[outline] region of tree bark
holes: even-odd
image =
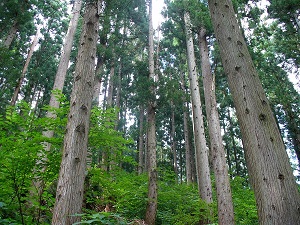
[[[38,38],[40,31],[39,29],[38,29],[36,34],[31,45],[28,55],[20,77],[18,81],[18,83],[14,91],[14,93],[11,100],[11,105],[14,106],[15,106],[16,102],[18,98],[18,95],[20,91],[21,87],[25,77],[25,75],[28,69],[29,64],[31,60],[34,50],[34,49],[38,42]]]
[[[190,87],[192,102],[193,121],[194,135],[195,148],[196,162],[196,169],[198,181],[198,185],[199,191],[200,196],[205,202],[210,203],[212,202],[212,188],[211,183],[209,163],[208,156],[208,152],[206,143],[203,118],[201,102],[199,89],[198,76],[196,69],[196,65],[195,61],[193,40],[191,28],[189,12],[185,11],[184,15],[185,27],[186,31],[187,53],[188,65],[189,73]]]
[[[300,197],[281,135],[277,126],[274,116],[270,107],[247,47],[236,18],[231,0],[209,0],[209,7],[216,36],[220,49],[220,53],[225,71],[236,109],[241,131],[247,166],[249,171],[250,181],[254,189],[258,211],[259,220],[260,224],[269,225],[285,224],[288,225],[300,224]]]
[[[64,143],[63,155],[61,165],[57,189],[55,205],[53,211],[52,225],[70,225],[76,222],[80,221],[80,217],[72,215],[81,213],[82,204],[83,198],[87,151],[89,124],[94,84],[95,70],[96,46],[98,40],[99,20],[97,1],[87,3],[85,10],[83,29],[81,35],[76,67],[75,68],[74,81],[70,104],[70,109]]]
[[[218,223],[221,225],[229,225],[234,224],[234,215],[233,204],[226,160],[225,156],[225,152],[222,140],[221,129],[219,118],[219,114],[217,109],[217,105],[215,91],[215,85],[214,78],[212,74],[209,59],[209,52],[208,45],[206,37],[206,32],[205,28],[201,27],[198,32],[198,36],[200,51],[201,61],[201,65],[204,87],[205,102],[209,133],[212,157],[212,162],[214,170],[218,205]]]
[[[156,146],[156,120],[155,115],[156,111],[155,88],[152,84],[150,88],[151,90],[151,98],[148,104],[148,129],[147,148],[149,156],[148,173],[148,200],[145,219],[146,224],[150,225],[154,225],[155,223],[157,207],[157,177]],[[155,79],[154,64],[154,49],[153,36],[154,36],[152,16],[152,0],[149,0],[149,78],[152,83]]]

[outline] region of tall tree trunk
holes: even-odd
[[[189,71],[190,87],[192,102],[193,119],[194,135],[196,162],[196,169],[198,181],[198,185],[199,191],[200,196],[205,202],[210,203],[212,202],[212,188],[211,183],[209,163],[208,156],[208,152],[206,143],[203,118],[201,102],[199,89],[198,76],[196,69],[193,40],[191,28],[189,12],[185,11],[184,16],[185,25],[186,33],[187,51],[188,67]]]
[[[98,39],[99,21],[98,9],[96,0],[86,4],[83,29],[81,35],[76,67],[75,68],[74,81],[70,104],[70,110],[68,118],[67,129],[64,141],[64,147],[56,195],[56,200],[53,213],[52,225],[70,225],[76,222],[80,221],[80,216],[72,216],[81,212],[83,198],[87,151],[89,124],[94,84],[95,70],[96,47]]]
[[[183,112],[184,138],[185,142],[184,144],[185,148],[186,166],[186,178],[187,184],[191,184],[193,182],[192,171],[192,163],[191,161],[193,157],[192,156],[191,150],[190,147],[190,137],[188,123],[188,118],[189,114],[187,113],[188,107],[187,105],[186,107],[186,99],[184,96],[186,94],[185,85],[184,75],[181,71],[180,75],[181,83],[181,87],[183,94],[183,96],[182,98],[184,103],[183,108]]]
[[[82,2],[81,0],[76,0],[74,3],[73,12],[73,16],[69,23],[69,25],[65,40],[60,60],[56,74],[54,83],[53,90],[57,90],[62,91],[64,86],[65,79],[70,57],[72,45],[73,45],[73,41],[79,18]],[[51,147],[51,144],[47,142],[44,142],[44,152],[39,152],[38,155],[39,159],[37,165],[43,163],[43,161],[48,161],[45,153],[49,151]],[[43,189],[43,182],[40,177],[36,177],[34,183],[36,189],[39,197],[42,195]],[[49,106],[55,108],[59,108],[59,102],[56,97],[54,93],[52,93],[50,99]],[[47,130],[43,131],[43,135],[48,138],[52,138],[54,134],[54,130]],[[57,116],[53,112],[49,111],[45,114],[47,118],[54,118]],[[46,168],[42,168],[40,172],[44,172]]]
[[[171,100],[171,131],[170,136],[171,142],[171,146],[173,157],[173,166],[174,172],[176,176],[175,180],[178,182],[178,175],[177,158],[176,148],[175,135],[175,106],[173,102],[173,100]]]
[[[25,75],[28,69],[29,64],[31,60],[34,50],[34,49],[38,42],[38,37],[40,33],[40,30],[38,29],[36,34],[31,45],[29,52],[27,56],[26,62],[25,63],[20,77],[18,81],[18,83],[14,91],[14,93],[11,100],[11,105],[13,106],[15,105],[18,98],[18,95],[20,91],[21,87],[25,77]]]
[[[73,16],[69,23],[69,25],[67,33],[65,37],[65,41],[62,52],[60,60],[56,74],[54,83],[53,88],[53,90],[57,90],[62,91],[64,86],[65,79],[68,67],[71,51],[73,45],[73,41],[79,19],[82,2],[81,0],[75,0],[73,10]],[[52,93],[50,99],[49,106],[55,108],[59,108],[59,102],[54,94],[55,93]],[[55,131],[51,130],[50,130],[42,132],[44,136],[49,138],[53,137]],[[57,116],[54,114],[50,111],[48,111],[46,115],[49,118],[54,118]],[[49,143],[45,143],[45,151],[49,151],[51,146]]]
[[[205,102],[206,108],[206,113],[208,121],[208,125],[212,157],[212,162],[214,170],[218,205],[218,223],[221,225],[229,225],[234,224],[234,215],[233,204],[226,160],[225,156],[225,152],[222,140],[221,130],[215,92],[215,83],[214,78],[211,72],[211,68],[209,60],[209,51],[206,36],[206,29],[202,27],[198,31],[198,36],[200,51],[201,61],[201,65],[204,87]]]
[[[150,88],[151,90],[151,98],[148,104],[148,131],[147,148],[149,156],[148,155],[149,160],[148,169],[148,200],[145,219],[146,224],[150,225],[154,225],[155,223],[157,207],[157,177],[156,146],[156,126],[155,109],[156,105],[155,94],[155,88],[153,84]],[[149,0],[149,80],[153,83],[155,79],[154,66],[154,49],[153,36],[154,36],[152,16],[152,0]]]
[[[234,177],[232,175],[232,169],[231,154],[230,147],[228,146],[228,142],[229,141],[225,140],[226,157],[227,162],[230,175],[230,178]],[[226,135],[226,126],[224,122],[222,122],[222,126],[224,134]]]
[[[139,151],[138,158],[138,173],[139,175],[143,173],[144,169],[144,159],[143,161],[144,153],[144,119],[144,107],[142,106],[140,106],[139,117],[139,133],[138,150]]]
[[[4,46],[7,48],[9,48],[12,43],[12,42],[16,35],[18,30],[18,24],[17,20],[15,20],[11,28],[10,29],[8,34],[4,42]]]
[[[245,155],[251,183],[254,189],[258,211],[259,220],[260,224],[270,224],[275,225],[284,224],[289,225],[300,224],[300,214],[299,210],[300,202],[300,197],[281,135],[279,131],[273,114],[263,89],[236,18],[231,0],[209,0],[209,7],[216,36],[220,49],[220,53],[225,71],[236,109],[242,135],[243,144],[245,151]]]

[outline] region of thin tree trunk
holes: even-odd
[[[228,142],[229,141],[225,140],[225,143],[226,155],[227,153],[226,157],[229,171],[230,175],[230,178],[234,177],[232,175],[232,168],[231,155],[230,146],[229,148]],[[222,122],[222,126],[224,134],[226,135],[226,126],[224,122]]]
[[[228,107],[228,112],[229,128],[229,135],[231,139],[232,145],[234,156],[235,166],[236,164],[235,169],[235,174],[236,176],[240,176],[241,175],[240,162],[237,150],[237,144],[236,146],[235,136],[233,128],[232,120],[230,112],[230,110]]]
[[[144,125],[143,127],[144,121],[144,107],[142,106],[140,106],[139,117],[139,139],[138,152],[139,150],[138,159],[138,173],[139,175],[143,173],[144,169],[144,159],[143,161],[144,153]]]
[[[210,203],[212,202],[212,190],[209,165],[208,154],[206,143],[201,103],[200,96],[198,79],[198,75],[196,69],[195,59],[194,52],[193,39],[191,29],[189,12],[188,14],[187,10],[184,14],[185,25],[186,29],[187,51],[188,64],[190,84],[190,88],[192,101],[193,117],[194,136],[196,161],[196,169],[198,181],[198,185],[199,191],[200,196],[205,202]]]
[[[188,112],[187,114],[188,107],[184,106],[186,105],[186,101],[185,97],[183,96],[182,98],[184,103],[183,108],[183,112],[184,138],[185,144],[184,142],[185,149],[186,167],[186,178],[187,184],[189,184],[193,183],[192,170],[192,166],[191,159],[193,158],[191,154],[190,143],[190,137],[188,123]],[[185,83],[183,73],[180,74],[181,82],[181,87],[183,94],[184,95],[186,94],[185,85]]]
[[[174,172],[176,176],[175,180],[178,182],[178,175],[177,158],[176,148],[175,135],[175,106],[173,102],[173,100],[171,100],[171,131],[170,136],[171,142],[171,146],[173,157],[173,166]]]
[[[29,64],[31,60],[34,50],[34,49],[38,42],[38,37],[40,33],[40,30],[38,29],[36,34],[31,45],[26,61],[24,66],[20,77],[18,81],[18,83],[14,91],[14,93],[11,100],[11,105],[14,106],[16,104],[21,87],[25,77],[25,75],[28,69]]]
[[[208,125],[211,149],[212,157],[212,162],[214,170],[218,205],[218,223],[221,225],[229,225],[234,224],[234,215],[233,204],[226,160],[225,156],[225,152],[222,140],[221,130],[215,92],[215,83],[214,78],[211,72],[211,68],[209,60],[209,52],[208,45],[206,37],[206,29],[202,27],[199,29],[198,36],[201,59],[201,65],[204,87],[205,102],[206,108],[206,113],[208,121]]]
[[[96,106],[99,106],[100,102],[101,87],[102,83],[102,76],[100,76],[100,73],[103,67],[103,62],[104,64],[103,57],[99,56],[98,57],[96,66],[95,75],[95,84],[94,88],[93,101]]]
[[[95,70],[96,47],[98,39],[99,21],[97,2],[88,2],[85,9],[83,30],[81,34],[80,43],[74,77],[74,81],[70,104],[70,109],[64,143],[63,155],[61,165],[56,195],[56,200],[53,212],[52,225],[70,225],[76,222],[80,221],[80,217],[73,215],[82,213],[81,212],[83,198],[87,151],[89,124],[94,84]]]
[[[115,68],[114,64],[113,64],[110,69],[109,79],[108,84],[108,91],[107,95],[106,108],[108,108],[112,107],[113,103],[113,98],[114,82],[114,78]]]
[[[299,211],[300,201],[300,197],[281,135],[277,126],[275,119],[256,71],[245,41],[235,15],[231,0],[208,0],[209,7],[216,36],[219,45],[221,58],[235,105],[240,126],[247,165],[251,183],[253,187],[256,199],[260,224],[267,225],[291,225],[300,224],[300,215]]]
[[[156,112],[155,107],[156,107],[155,92],[155,86],[150,86],[151,94],[151,98],[149,102],[148,109],[148,130],[147,149],[149,154],[148,175],[148,199],[146,211],[145,221],[147,225],[155,225],[156,214],[157,208],[157,177],[156,146],[156,120],[155,116]],[[152,0],[149,0],[149,80],[154,82],[155,78],[154,65],[154,47],[153,38],[154,34],[153,30],[152,13]]]

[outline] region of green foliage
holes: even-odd
[[[117,214],[106,212],[102,212],[98,213],[89,215],[83,214],[79,216],[83,216],[83,220],[80,222],[75,223],[72,225],[81,224],[91,224],[110,225],[127,225],[128,223],[121,217]],[[75,216],[77,216],[76,214]]]
[[[2,184],[0,194],[0,198],[7,207],[3,209],[2,217],[7,218],[28,223],[33,219],[30,212],[40,207],[40,202],[36,202],[32,197],[34,191],[33,188],[32,182],[36,176],[40,176],[41,174],[34,173],[33,171],[39,171],[38,167],[43,165],[43,163],[36,167],[38,160],[39,162],[38,153],[43,152],[44,147],[43,143],[48,140],[42,135],[42,131],[46,129],[47,125],[53,122],[52,120],[43,118],[36,118],[35,113],[28,104],[24,102],[20,102],[15,108],[11,107],[7,109],[6,117],[0,117],[0,164],[2,165],[0,169],[0,183]],[[57,165],[60,157],[58,153],[54,151],[49,158],[56,161],[56,163],[50,162],[51,163],[45,162],[47,165],[47,169],[42,175],[50,184],[56,177],[59,169]],[[62,141],[61,137],[55,137],[52,143],[54,148],[57,147],[57,143]],[[43,197],[53,197],[45,194]],[[50,203],[48,207],[52,207]],[[55,140],[56,139],[60,139],[60,141]]]
[[[98,168],[92,168],[89,172],[88,176],[87,181],[86,203],[87,209],[94,210],[98,210],[102,211],[106,208],[114,212],[118,213],[127,218],[143,218],[145,211],[147,192],[147,179],[145,175],[137,176],[133,174],[122,171],[113,171],[113,174],[109,174],[106,172]]]
[[[133,158],[129,155],[131,151],[127,146],[132,143],[132,139],[126,139],[122,136],[123,134],[115,129],[116,125],[115,121],[117,120],[118,110],[114,108],[110,108],[106,110],[94,107],[92,111],[90,123],[89,142],[89,150],[92,154],[92,165],[97,164],[99,165],[98,160],[102,153],[104,152],[111,157],[107,162],[105,166],[109,166],[110,162],[114,161],[114,163],[121,162],[131,163],[134,167],[136,163]]]
[[[247,184],[246,178],[236,177],[232,180],[231,185],[233,198],[234,206],[235,220],[237,225],[254,225],[258,224],[258,219],[256,205],[254,194],[253,190]]]

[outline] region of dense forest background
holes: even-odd
[[[70,178],[66,186],[79,186],[82,181],[82,200],[63,207],[70,208],[80,205],[78,213],[67,209],[68,216],[82,218],[76,223],[107,224],[145,224],[144,220],[149,224],[227,224],[221,222],[219,197],[220,171],[218,156],[214,151],[214,138],[209,127],[212,104],[216,106],[222,147],[221,156],[226,160],[224,176],[229,178],[232,197],[235,224],[266,224],[259,216],[260,204],[256,204],[254,189],[269,177],[253,178],[247,168],[244,146],[246,142],[241,133],[242,126],[239,122],[227,75],[222,57],[222,45],[218,43],[210,15],[209,1],[189,0],[166,0],[162,13],[164,20],[157,28],[152,29],[152,1],[142,0],[79,1],[37,0],[1,0],[0,8],[0,224],[52,224],[70,224],[56,222],[54,206],[60,197],[59,190],[66,176],[62,170],[68,165],[61,159],[67,156],[66,150],[71,142],[66,136],[70,133],[75,99],[91,99],[91,110],[83,104],[80,109],[87,112],[77,120],[81,121],[90,113],[88,131],[80,125],[73,129],[78,133],[88,133],[88,143],[82,147],[72,146],[87,154],[75,153],[75,162],[83,161],[85,166],[73,172],[78,181]],[[282,137],[298,189],[300,180],[300,67],[300,5],[298,0],[264,0],[234,0],[225,2],[231,2],[245,41]],[[203,198],[203,166],[203,154],[208,156],[207,168],[212,192],[210,200]],[[202,49],[203,39],[207,46],[211,75],[210,86],[205,79]],[[198,148],[198,135],[195,128],[196,117],[202,117],[203,138],[199,148],[204,152],[201,157]],[[200,114],[196,113],[192,76],[193,71],[197,79]],[[96,20],[92,29],[86,21],[92,4],[97,5]],[[88,70],[96,77],[87,82],[91,89],[76,84],[84,79],[82,74],[89,74]],[[97,37],[88,39],[96,45],[88,50],[89,44],[83,41],[92,31]],[[207,93],[211,89],[214,93],[216,104],[208,103]],[[189,43],[192,43],[195,67],[191,68]],[[93,56],[89,67],[83,55],[84,51]],[[151,205],[155,201],[155,206],[154,223],[151,220]],[[149,194],[154,184],[156,188],[152,200]],[[280,173],[278,180],[284,180]],[[260,120],[266,119],[262,113]]]

